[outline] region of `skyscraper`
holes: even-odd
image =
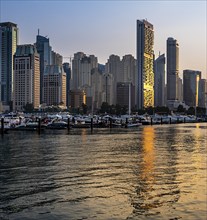
[[[92,71],[92,76],[91,81],[92,85],[93,97],[93,109],[91,110],[97,109],[101,107],[103,101],[106,101],[104,100],[103,99],[103,83],[104,83],[102,71],[97,67],[98,68],[93,68]]]
[[[58,65],[47,65],[45,71],[44,75],[43,88],[43,101],[48,105],[61,105],[65,107],[66,107],[66,74],[64,71],[63,67]]]
[[[123,107],[126,106],[127,108],[132,107],[135,105],[135,97],[134,99],[135,93],[135,86],[130,82],[118,82],[117,85],[117,104]],[[129,101],[129,97],[131,98],[130,102]],[[131,106],[129,106],[129,102],[130,104],[131,102]],[[128,108],[129,112],[131,112],[131,108],[130,111]]]
[[[70,64],[68,63],[63,63],[63,67],[64,71],[66,74],[66,105],[69,109],[69,101],[70,87],[71,72]]]
[[[188,106],[193,107],[198,106],[198,102],[199,88],[199,82],[201,78],[201,73],[200,71],[192,70],[183,70],[183,100]]]
[[[121,61],[121,78],[118,74],[118,78],[117,81],[120,82],[132,82],[133,86],[135,84],[136,76],[136,61],[134,57],[130,54],[126,55],[124,55]]]
[[[24,106],[27,104],[32,104],[34,108],[38,108],[40,103],[40,78],[39,59],[39,55],[34,45],[29,44],[27,45],[18,45],[17,48],[16,52],[14,56],[14,99],[13,104],[14,110],[20,110],[20,111],[24,110]]]
[[[49,38],[47,38],[43,36],[39,35],[39,31],[38,30],[38,35],[36,37],[36,44],[37,51],[40,55],[40,103],[43,103],[43,87],[44,71],[47,65],[51,65],[52,63],[52,49],[49,43]]]
[[[154,36],[153,25],[146,20],[137,20],[137,59],[138,81],[138,96],[137,104],[139,109],[142,109],[143,107],[154,106],[154,82],[153,61],[153,54]]]
[[[155,105],[156,106],[164,106],[165,104],[165,56],[166,55],[162,54],[154,61],[154,89],[155,97],[154,95],[155,101],[154,99]]]
[[[179,45],[175,39],[170,37],[170,38],[167,39],[167,103],[172,102],[179,99],[178,90],[179,71]]]
[[[198,102],[198,106],[203,108],[207,108],[207,102],[206,104],[207,100],[207,80],[205,79],[201,79],[199,83],[199,93],[198,98],[199,98]]]
[[[17,45],[18,43],[18,31],[17,24],[16,24],[9,22],[3,22],[5,23],[0,23],[0,102],[4,105],[10,105],[10,111],[12,107],[13,93],[13,55],[15,54]]]
[[[72,72],[71,76],[70,87],[72,90],[76,90],[79,89],[80,73],[80,71],[81,59],[86,56],[83,52],[78,52],[74,54],[74,57],[72,61]]]
[[[59,54],[54,51],[52,51],[51,54],[51,64],[53,65],[57,65],[61,66],[63,62],[63,58],[62,55]]]
[[[121,61],[121,69],[120,72],[122,73],[118,75],[117,83],[117,87],[118,89],[118,84],[119,82],[124,83],[131,83],[131,88],[133,88],[133,92],[137,91],[137,73],[136,64],[137,64],[136,60],[132,55],[128,54],[129,55],[124,55]],[[133,107],[135,106],[135,102],[137,102],[137,96],[134,96],[138,94],[136,93],[134,94],[133,94],[131,102],[131,107]],[[117,104],[119,104],[118,97],[118,93],[117,96]],[[135,86],[135,90],[134,88]],[[121,75],[121,78],[120,76]]]
[[[181,101],[182,103],[183,99],[183,85],[182,80],[179,76],[178,78],[178,101]]]
[[[113,104],[115,105],[117,101],[117,97],[116,93],[117,89],[117,82],[120,82],[119,77],[120,79],[121,71],[121,61],[119,56],[112,54],[111,56],[110,54],[108,61],[107,59],[106,67],[105,72],[106,70],[106,74],[109,74],[113,77],[111,78],[113,81],[112,86],[112,90],[110,93],[108,89],[108,93],[107,95],[109,99],[108,102],[109,104]],[[110,103],[109,101],[110,99]]]

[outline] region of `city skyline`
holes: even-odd
[[[45,1],[8,1],[0,0],[0,22],[5,22],[9,21],[17,24],[19,29],[19,44],[26,44],[34,43],[40,28],[40,35],[49,37],[52,48],[63,56],[65,62],[70,61],[68,57],[72,56],[79,51],[97,56],[99,63],[105,64],[110,55],[114,54],[122,57],[127,54],[132,54],[136,59],[136,21],[139,19],[146,19],[154,25],[155,39],[154,48],[156,57],[158,57],[159,51],[166,54],[166,43],[168,36],[177,39],[180,49],[180,56],[179,75],[182,79],[184,69],[198,70],[202,72],[202,78],[206,78],[206,17],[206,1],[145,1],[104,1]]]

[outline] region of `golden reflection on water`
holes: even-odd
[[[87,133],[86,129],[81,129],[81,139],[83,143],[85,143],[87,138]]]
[[[200,128],[200,124],[198,123],[196,123],[196,128]]]
[[[155,155],[154,142],[155,135],[154,131],[154,127],[150,127],[147,126],[143,128],[143,163],[144,161],[142,172],[143,170],[142,175],[143,179],[145,179],[148,183],[148,181],[153,182],[154,178],[153,172],[154,170]]]

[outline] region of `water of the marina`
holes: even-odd
[[[57,220],[65,219],[69,220],[82,219],[171,219],[207,219],[207,146],[207,123],[196,124],[189,124],[145,126],[134,129],[94,129],[93,134],[90,133],[90,129],[82,129],[72,130],[68,135],[67,130],[61,131],[46,131],[39,135],[35,132],[11,131],[0,138],[0,219],[46,219]]]

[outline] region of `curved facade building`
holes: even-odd
[[[137,20],[137,58],[138,80],[138,86],[137,105],[139,109],[146,108],[144,107],[154,106],[154,76],[153,67],[154,53],[153,49],[154,41],[154,36],[153,25],[147,21],[145,20]]]

